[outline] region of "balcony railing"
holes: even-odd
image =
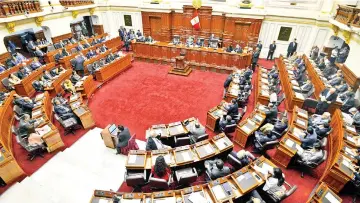
[[[338,5],[337,14],[336,12],[335,20],[339,22],[351,26],[349,25],[356,27],[360,27],[360,8],[344,5]]]
[[[94,4],[94,0],[60,0],[61,5],[65,7],[70,7],[81,6]]]
[[[27,14],[32,13],[40,12],[43,10],[40,8],[40,4],[38,0],[2,0],[4,1],[0,1],[0,17],[4,18],[5,17],[9,17],[19,15]]]

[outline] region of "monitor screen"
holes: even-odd
[[[112,134],[113,134],[114,131],[116,131],[116,128],[117,130],[117,126],[114,124],[113,124],[108,128],[111,135]],[[115,132],[115,134],[116,136],[116,132]]]

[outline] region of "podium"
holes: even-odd
[[[191,72],[192,71],[191,69],[185,61],[184,62],[185,57],[183,56],[179,56],[175,58],[175,66],[170,69],[169,74],[173,74],[177,75],[188,76]]]

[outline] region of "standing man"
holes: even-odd
[[[287,53],[287,57],[288,57],[292,56],[297,49],[297,45],[296,38],[294,38],[293,42],[290,43],[288,47]]]
[[[257,48],[260,50],[260,53],[262,49],[262,45],[261,41],[259,41],[256,47]]]
[[[76,57],[75,68],[75,69],[80,75],[82,78],[84,75],[84,63],[86,59],[82,53],[81,51],[80,54]]]
[[[121,148],[123,148],[127,146],[128,144],[128,142],[131,137],[130,133],[128,128],[121,125],[118,126],[118,130],[117,137],[118,141],[116,145],[116,149],[117,153],[115,154],[120,154],[121,152]]]
[[[320,93],[318,103],[316,107],[316,114],[321,114],[327,110],[330,104],[336,101],[337,97],[336,89],[332,87],[331,89],[327,88],[325,89]]]
[[[269,50],[267,58],[267,60],[268,60],[270,56],[270,60],[273,60],[273,55],[276,49],[276,43],[274,40],[273,43],[269,46]]]
[[[260,50],[261,49],[257,48],[256,49],[252,56],[252,70],[255,71],[255,67],[258,61],[260,54]]]

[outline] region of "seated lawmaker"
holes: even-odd
[[[16,64],[22,63],[27,61],[27,57],[26,59],[21,53],[16,52],[14,55],[16,62]]]
[[[87,59],[88,58],[89,59],[95,56],[96,56],[96,55],[95,51],[91,50],[86,54]]]
[[[76,90],[72,83],[69,79],[66,79],[63,84],[64,90],[73,94],[77,93],[76,92]]]
[[[315,126],[322,125],[326,123],[330,123],[331,119],[331,117],[329,116],[331,116],[329,112],[325,112],[321,115],[317,114],[313,114],[309,119],[308,121],[309,126]]]
[[[35,49],[34,55],[39,58],[43,58],[45,54],[43,51],[41,51],[37,46]]]
[[[73,113],[73,110],[66,104],[61,104],[59,100],[54,100],[54,110],[56,114],[60,117],[62,118],[60,119],[66,120],[70,118],[73,118],[77,120],[77,116]]]
[[[198,47],[203,47],[203,41],[202,43],[201,38],[197,38],[196,45]]]
[[[1,63],[0,64],[0,73],[4,72],[7,68],[6,66]]]
[[[230,84],[232,81],[232,74],[229,74],[229,75],[226,79],[224,83],[224,87],[223,98],[225,98],[227,90],[230,85]]]
[[[354,92],[349,92],[342,98],[341,98],[343,103],[340,109],[344,112],[348,112],[349,110],[350,109],[355,106],[355,96]]]
[[[228,48],[227,47],[226,52],[230,52],[229,53],[233,51],[233,48],[231,44],[230,44]]]
[[[34,102],[28,97],[22,97],[17,94],[15,94],[13,95],[14,99],[13,103],[18,106],[24,111],[30,113],[32,112],[32,110],[35,106]]]
[[[15,73],[10,73],[8,77],[9,85],[13,88],[15,84],[17,84],[21,82],[21,79],[17,77],[17,74]]]
[[[84,48],[80,42],[78,42],[77,48],[76,46],[77,51],[81,51],[85,49]]]
[[[305,135],[306,136],[300,136],[301,146],[302,148],[307,149],[312,148],[314,144],[315,144],[317,140],[317,136],[313,128],[312,127],[308,127],[306,132]]]
[[[268,123],[272,123],[277,117],[278,110],[276,105],[272,104],[274,103],[269,103],[268,106],[268,110],[265,111],[266,119],[266,120]]]
[[[191,144],[195,144],[197,141],[199,136],[201,136],[205,134],[206,133],[205,131],[205,127],[200,124],[198,120],[194,122],[193,121],[192,126],[191,125],[189,130],[190,132],[189,138],[190,136],[190,142]]]
[[[350,119],[346,117],[346,119],[344,120],[349,121],[347,120],[351,121],[350,124],[350,125],[354,125],[359,126],[360,124],[360,112],[354,107],[350,109],[349,110]]]
[[[274,168],[271,170],[266,169],[258,167],[257,165],[253,165],[255,170],[260,172],[265,175],[266,182],[262,189],[265,192],[269,195],[274,197],[277,199],[281,199],[285,194],[286,189],[284,185],[285,180],[285,176],[280,168]]]
[[[214,160],[206,160],[204,164],[206,169],[207,174],[209,175],[211,179],[216,179],[222,177],[223,177],[230,174],[231,172],[229,167],[225,166],[224,167],[224,162],[220,159],[216,159]]]
[[[45,88],[42,81],[38,80],[34,80],[32,83],[32,85],[36,92],[44,92],[44,88]]]
[[[155,161],[155,165],[151,168],[151,174],[152,174],[154,178],[162,179],[168,182],[171,177],[171,170],[169,166],[167,164],[164,157],[160,155],[160,156],[157,157]]]
[[[68,101],[63,97],[62,96],[59,92],[52,100],[52,102],[54,105],[57,100],[60,104],[67,105]]]
[[[335,75],[338,75],[336,76],[330,80],[329,79],[328,84],[332,86],[336,86],[341,84],[341,80],[342,81],[345,79],[342,77],[345,77],[340,73]]]
[[[42,65],[39,61],[39,60],[36,56],[35,58],[34,56],[33,61],[30,65],[30,68],[33,70],[35,70],[41,67]]]
[[[323,112],[327,111],[328,108],[330,104],[336,101],[338,95],[335,88],[326,88],[320,93],[318,103],[316,107],[316,113],[319,114],[323,113]]]
[[[240,162],[242,166],[244,166],[248,165],[248,164],[256,159],[256,157],[248,151],[242,150],[240,150],[240,151],[236,153],[237,152],[233,151],[231,153],[233,156],[234,157]]]
[[[70,55],[69,52],[68,53],[64,47],[62,50],[62,56],[65,57]]]
[[[327,133],[331,130],[331,128],[329,124],[330,123],[325,123],[322,125],[316,126],[315,129],[315,133],[317,134],[317,138],[320,140],[321,140],[325,137],[327,137]]]
[[[28,139],[28,144],[31,146],[35,146],[43,144],[44,142],[41,137],[40,134],[36,133],[36,129],[43,120],[42,118],[37,120],[34,120],[30,118],[30,115],[26,114],[24,114],[20,119],[18,126],[18,134],[20,135],[24,135],[21,137],[27,137]]]
[[[106,52],[108,49],[104,43],[100,48],[101,53],[102,52]]]
[[[225,108],[227,111],[227,115],[230,115],[231,117],[236,116],[239,114],[238,107],[239,109],[236,99],[232,99],[230,104],[226,104],[225,107]]]
[[[323,151],[320,143],[318,142],[317,142],[312,146],[314,147],[304,150],[298,150],[297,153],[299,157],[300,158],[296,161],[301,164],[306,164],[306,165],[319,162],[324,156],[324,151]]]
[[[242,53],[243,52],[241,47],[238,43],[233,51],[237,53]]]
[[[226,118],[224,119],[222,118],[219,122],[219,129],[222,133],[223,132],[226,126],[231,125],[236,123],[235,120],[234,121],[230,115],[226,115]]]
[[[301,93],[304,94],[308,94],[314,87],[311,81],[309,80],[308,80],[304,82],[302,86],[300,86]]]
[[[62,60],[63,56],[61,49],[60,51],[59,49],[57,54],[55,54],[54,59],[56,63],[57,61],[57,64],[60,60],[61,58]]]
[[[58,66],[54,68],[51,70],[50,70],[49,74],[50,72],[51,77],[53,77],[53,78],[58,76],[66,71],[62,66],[61,64],[60,66]]]
[[[161,135],[157,135],[155,131],[151,130],[150,135],[150,137],[148,137],[146,145],[146,150],[148,151],[155,150],[166,149],[166,148],[170,149],[171,147],[168,146],[163,144],[160,140]]]
[[[75,84],[82,79],[81,76],[80,76],[75,72],[77,71],[73,71],[71,76],[70,79],[73,84]]]
[[[340,84],[336,86],[335,87],[337,91],[339,94],[340,97],[342,94],[343,93],[349,89],[349,87],[345,80],[341,80]]]
[[[121,152],[121,148],[123,148],[127,146],[128,144],[129,139],[130,141],[131,136],[128,128],[121,125],[118,125],[118,130],[117,137],[118,141],[116,145],[116,154],[120,154]]]
[[[256,141],[254,142],[255,150],[256,148],[255,152],[263,150],[262,149],[262,145],[263,145],[268,142],[277,140],[277,136],[276,138],[275,134],[271,133],[271,131],[256,131],[255,134],[255,139]]]
[[[19,78],[19,79],[23,79],[27,77],[30,73],[31,72],[26,71],[24,67],[20,67],[18,72],[17,73],[17,74]]]

